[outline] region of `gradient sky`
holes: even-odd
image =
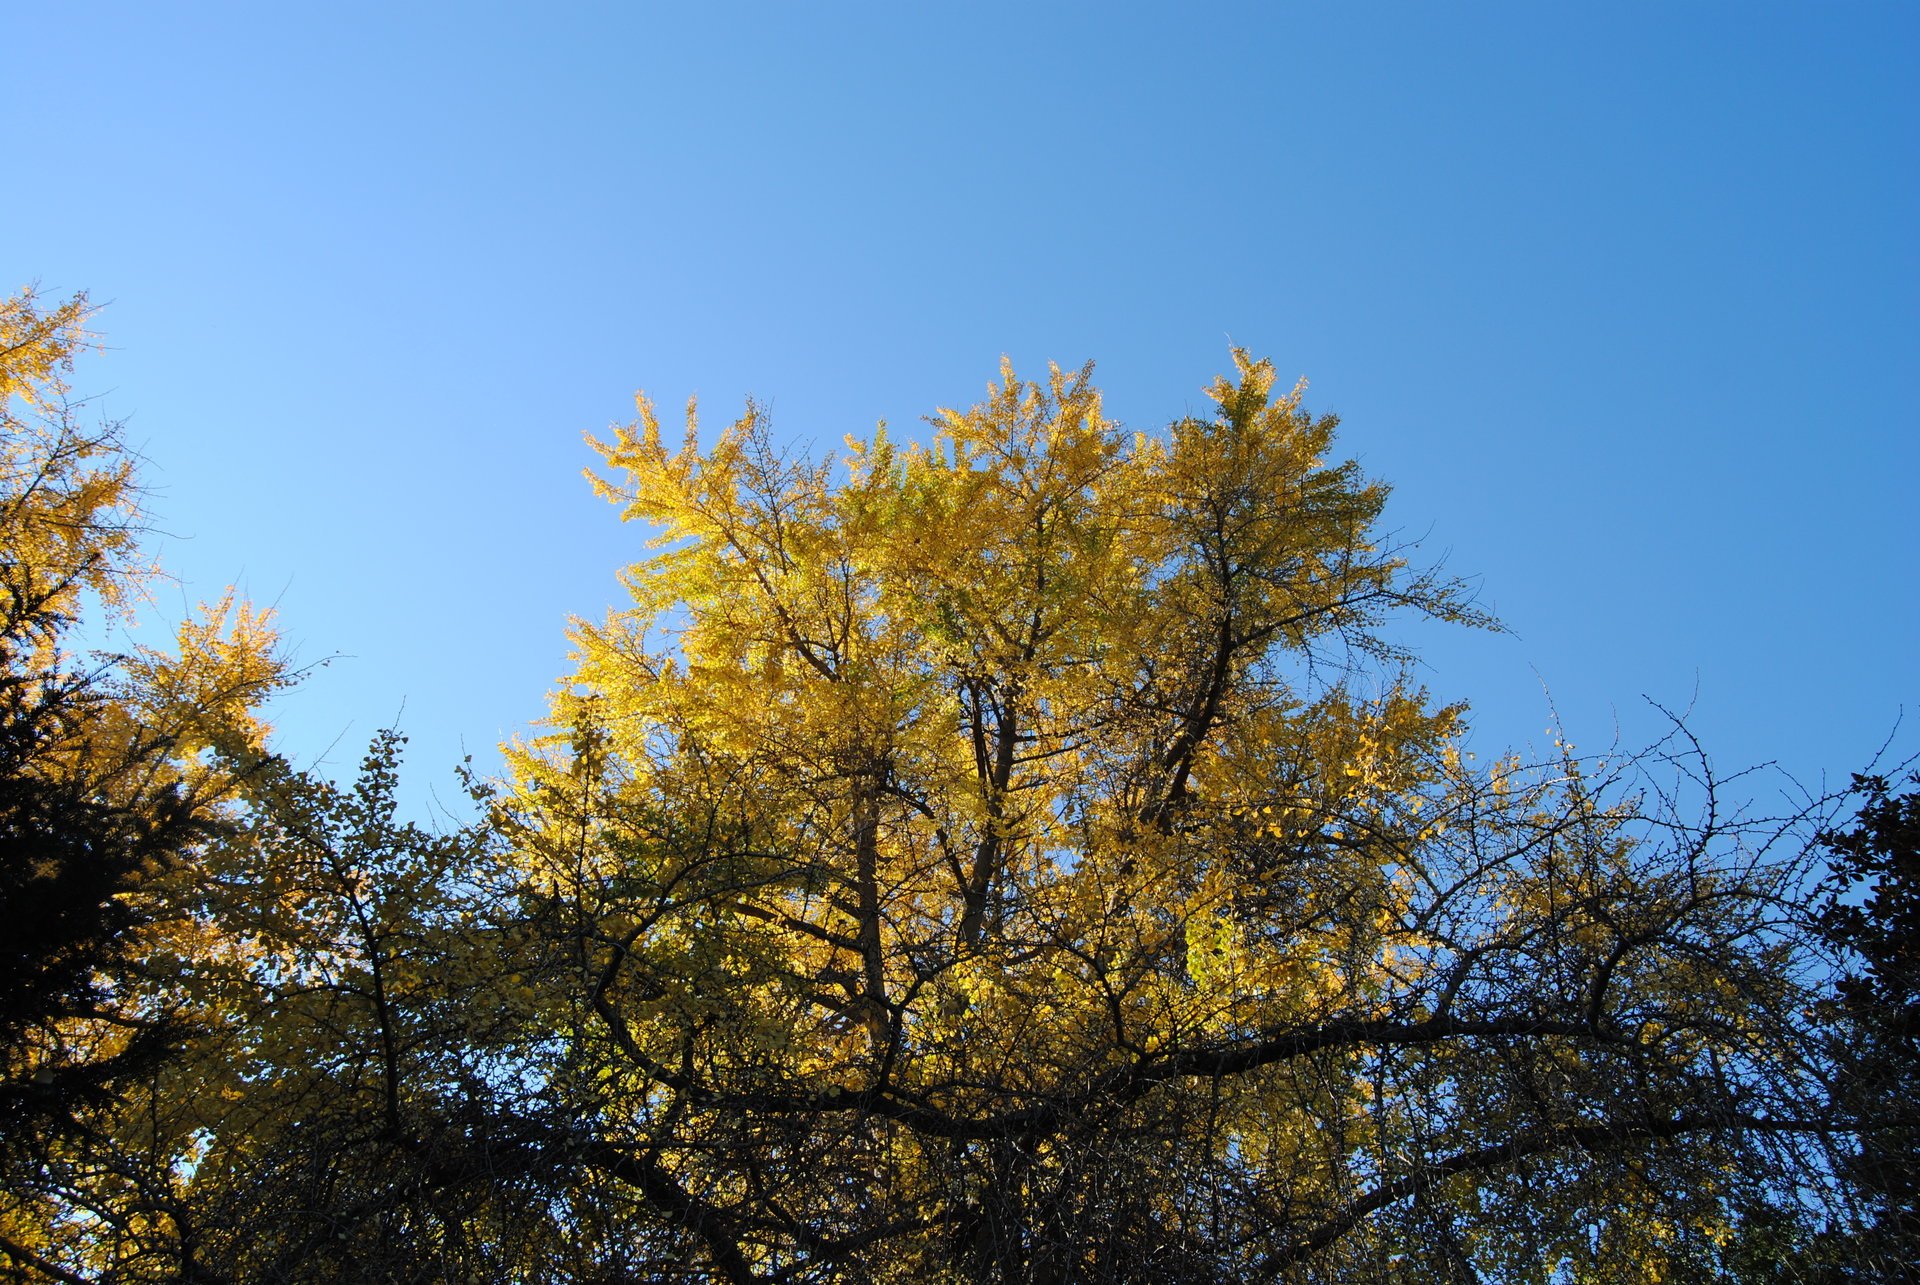
[[[1434,692],[1474,703],[1477,750],[1545,743],[1550,701],[1583,749],[1658,731],[1646,698],[1684,709],[1722,770],[1775,760],[1804,780],[1843,779],[1917,708],[1913,515],[1920,341],[1920,5],[1902,4],[694,4],[659,5],[11,4],[0,16],[9,177],[0,208],[0,289],[91,290],[108,344],[76,380],[143,450],[170,569],[163,613],[234,583],[272,604],[300,661],[339,657],[277,706],[281,747],[343,771],[384,723],[409,731],[414,788],[451,797],[449,764],[525,727],[566,665],[565,619],[604,611],[645,538],[587,492],[582,434],[630,417],[636,387],[672,408],[695,392],[718,423],[749,394],[771,403],[780,434],[825,450],[883,417],[905,434],[933,407],[977,401],[1003,352],[1025,372],[1095,359],[1112,415],[1149,430],[1195,407],[1236,343],[1311,379],[1310,406],[1343,415],[1345,448],[1396,488],[1389,521],[1474,582],[1512,636],[1408,628]]]

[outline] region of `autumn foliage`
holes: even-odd
[[[1858,1096],[1837,1091],[1831,945],[1812,912],[1819,815],[1757,820],[1732,807],[1684,735],[1642,757],[1476,761],[1462,749],[1465,707],[1429,697],[1394,637],[1397,618],[1495,628],[1463,589],[1381,531],[1385,489],[1335,452],[1335,424],[1241,352],[1204,415],[1138,434],[1107,419],[1089,369],[1025,383],[1006,367],[981,405],[937,414],[924,441],[854,438],[836,462],[785,454],[757,406],[707,441],[689,406],[684,440],[669,445],[650,403],[603,442],[597,488],[651,534],[621,610],[575,628],[576,660],[541,733],[509,748],[506,780],[471,783],[480,819],[440,834],[398,819],[396,736],[376,742],[355,784],[323,782],[269,755],[251,708],[283,676],[262,619],[231,603],[164,652],[110,658],[69,680],[56,643],[81,607],[10,568],[62,562],[109,607],[136,590],[134,481],[111,433],[57,464],[71,431],[8,423],[8,513],[60,501],[86,521],[8,520],[8,683],[81,729],[5,761],[8,787],[112,795],[127,834],[69,859],[80,917],[5,966],[50,976],[35,1010],[7,1018],[9,1118],[43,1066],[94,1068],[91,1094],[52,1124],[8,1133],[0,1260],[21,1279],[726,1281],[1694,1280],[1733,1273],[1748,1210],[1866,1219],[1872,1194],[1845,1195]],[[42,408],[85,317],[11,302],[8,397]],[[6,854],[7,897],[34,895],[39,878],[22,837]],[[7,834],[52,834],[81,815],[20,806]],[[122,1069],[137,1040],[91,1033],[150,1018],[167,1036]]]

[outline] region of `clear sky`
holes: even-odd
[[[215,597],[228,581],[273,604],[300,660],[341,657],[279,705],[282,748],[347,769],[376,728],[397,719],[413,737],[411,776],[445,786],[463,744],[485,767],[497,742],[535,718],[565,662],[565,618],[604,611],[644,539],[587,492],[582,434],[629,416],[637,387],[671,408],[695,392],[717,421],[755,394],[786,437],[828,449],[882,417],[903,433],[937,405],[976,401],[1004,352],[1027,372],[1095,359],[1112,414],[1147,429],[1195,407],[1233,342],[1311,379],[1310,405],[1343,415],[1346,448],[1396,488],[1389,519],[1476,582],[1512,637],[1412,630],[1434,691],[1474,702],[1478,750],[1545,742],[1547,691],[1583,748],[1655,730],[1643,696],[1683,708],[1723,768],[1774,759],[1807,779],[1861,766],[1907,709],[1909,745],[1919,716],[1912,493],[1920,456],[1920,4],[1395,4],[724,4],[45,4],[0,10],[8,166],[0,213],[0,286],[92,291],[110,347],[78,376],[143,449],[179,597]]]

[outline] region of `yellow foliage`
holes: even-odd
[[[1396,608],[1483,625],[1456,584],[1415,572],[1372,532],[1387,491],[1330,455],[1335,421],[1302,408],[1304,385],[1276,396],[1272,364],[1234,352],[1235,375],[1209,387],[1218,412],[1149,436],[1109,420],[1088,368],[1025,383],[1005,364],[980,405],[936,413],[927,442],[851,435],[839,466],[797,460],[775,445],[764,409],[753,404],[706,446],[691,403],[679,446],[668,446],[652,402],[602,440],[595,489],[652,530],[649,556],[623,573],[631,604],[574,632],[577,666],[554,701],[551,736],[509,751],[519,788],[501,810],[523,879],[627,944],[604,959],[629,1058],[660,1067],[685,1058],[822,1092],[897,1093],[960,1114],[1052,1093],[1131,1060],[1332,1014],[1378,988],[1380,941],[1394,918],[1388,831],[1432,783],[1460,716],[1406,682],[1377,626]],[[1334,651],[1383,659],[1371,680],[1317,685],[1312,663]],[[1358,897],[1376,909],[1356,920],[1315,910]],[[1279,903],[1299,924],[1275,931]]]

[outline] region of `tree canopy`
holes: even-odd
[[[96,628],[128,610],[155,571],[139,557],[142,510],[132,459],[115,424],[88,427],[65,382],[75,357],[89,342],[85,296],[48,306],[29,290],[0,301],[0,923],[7,925],[0,958],[0,1254],[19,1272],[60,1275],[60,1241],[97,1230],[63,1190],[71,1173],[92,1164],[126,1094],[180,1050],[190,1033],[176,998],[146,967],[157,957],[188,958],[211,925],[193,915],[178,894],[178,880],[222,824],[237,757],[260,746],[251,707],[285,678],[263,618],[230,600],[182,626],[176,651],[76,654],[69,640],[90,618]]]
[[[1394,631],[1408,617],[1496,628],[1466,590],[1381,529],[1386,489],[1335,452],[1335,422],[1277,384],[1272,365],[1236,351],[1206,413],[1142,434],[1108,420],[1088,368],[1026,383],[1005,367],[981,405],[938,413],[924,442],[853,437],[839,462],[783,453],[757,405],[705,444],[693,410],[671,447],[650,403],[603,442],[597,489],[653,534],[620,610],[575,628],[576,666],[554,695],[546,733],[511,747],[507,780],[470,783],[482,816],[441,834],[398,819],[398,736],[380,737],[350,786],[297,771],[266,751],[251,707],[283,675],[255,616],[189,626],[177,652],[104,659],[79,687],[143,768],[123,810],[158,847],[91,863],[84,920],[6,966],[59,974],[33,1020],[77,1032],[106,1000],[168,1019],[168,1043],[7,1182],[0,1259],[25,1280],[761,1281],[1694,1280],[1740,1271],[1746,1211],[1860,1222],[1872,1213],[1845,1159],[1863,1114],[1837,1053],[1831,933],[1810,897],[1823,813],[1755,817],[1729,798],[1683,730],[1647,754],[1480,762],[1464,750],[1465,706],[1431,698]],[[4,793],[9,897],[56,824]],[[51,652],[7,653],[22,692],[50,691]],[[109,437],[118,484],[86,512],[112,514],[133,483]],[[78,608],[51,599],[28,617],[54,636]],[[28,798],[38,769],[6,759],[7,789]],[[15,1053],[10,1094],[50,1055]],[[100,794],[94,778],[62,769],[63,788]],[[50,449],[8,425],[23,459]]]

